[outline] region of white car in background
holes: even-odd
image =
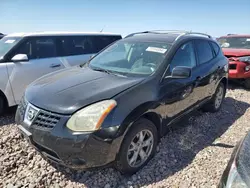
[[[32,82],[43,75],[69,67],[81,64],[89,60],[91,56],[95,54],[113,42],[122,38],[120,34],[115,34],[99,32],[95,33],[83,32],[76,33],[64,32],[44,32],[42,33],[23,33],[11,34],[3,37],[0,41],[0,114],[3,112],[5,108],[19,104],[21,98],[27,86]]]

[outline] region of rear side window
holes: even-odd
[[[56,47],[54,39],[46,38],[32,39],[32,38],[27,40],[22,44],[21,44],[17,50],[14,55],[19,54],[25,54],[27,55],[29,59],[38,59],[45,58],[56,57],[57,53],[56,52]]]
[[[33,52],[31,56],[33,56],[34,59],[45,58],[55,57],[56,55],[56,47],[55,43],[53,39],[39,39],[35,40],[32,46],[33,48]]]
[[[70,36],[68,37],[62,37],[60,40],[60,42],[59,47],[61,44],[61,55],[64,56],[81,55],[86,54],[90,54],[94,53],[95,50],[94,49],[93,43],[90,37],[86,36]]]
[[[121,38],[122,37],[116,36],[70,36],[66,37],[63,37],[59,39],[58,47],[60,50],[61,57],[62,56],[67,56],[80,55],[97,53],[98,52],[110,44],[117,40]]]
[[[107,46],[116,41],[122,38],[120,37],[122,36],[95,36],[94,38],[93,36],[93,41],[96,48],[96,52],[99,52],[100,51]]]
[[[212,49],[208,41],[202,40],[196,40],[195,42],[197,54],[199,61],[200,65],[201,64],[205,63],[213,59],[213,54]]]
[[[220,48],[216,43],[212,42],[209,43],[211,44],[215,54],[217,56],[219,52]]]

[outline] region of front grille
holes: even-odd
[[[229,69],[234,69],[234,71],[237,67],[237,64],[229,64]]]
[[[28,103],[25,99],[23,96],[20,102],[18,107],[21,119],[23,120],[25,115],[25,113]]]
[[[60,116],[56,114],[42,110],[40,110],[37,116],[32,124],[35,128],[45,129],[46,130],[50,130],[54,128],[59,121],[60,120]]]

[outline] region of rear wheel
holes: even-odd
[[[204,105],[203,110],[209,112],[216,112],[220,110],[221,106],[225,96],[225,85],[222,83],[221,82],[218,86],[214,95],[210,101],[210,102]]]
[[[134,124],[125,137],[116,160],[116,167],[121,173],[126,174],[133,174],[147,164],[147,163],[153,156],[155,154],[156,148],[158,141],[157,130],[154,124],[150,121],[146,119],[142,118],[137,121]]]
[[[250,79],[245,79],[244,83],[244,87],[247,89],[250,89]]]

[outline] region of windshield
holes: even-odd
[[[250,49],[250,37],[227,37],[223,38],[219,38],[218,40],[219,45],[220,44],[222,48],[233,48],[246,49]]]
[[[163,61],[166,53],[170,46],[170,45],[165,43],[149,42],[125,41],[120,41],[115,43],[106,49],[91,60],[89,66],[93,69],[105,70],[110,72],[114,72],[124,74],[130,74],[149,75],[156,71],[156,70]]]
[[[23,38],[19,37],[3,37],[0,41],[0,59],[14,46]]]

